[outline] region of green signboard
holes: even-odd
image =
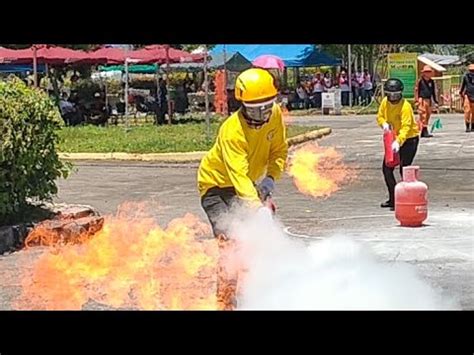
[[[388,72],[390,78],[398,78],[403,82],[404,86],[403,96],[408,99],[414,99],[414,91],[417,79],[417,61],[418,53],[390,53],[388,56]]]

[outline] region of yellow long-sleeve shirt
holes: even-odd
[[[202,160],[198,172],[198,188],[201,196],[205,194],[207,190],[213,187],[234,187],[239,197],[250,202],[259,202],[258,193],[254,185],[256,181],[266,175],[270,175],[275,179],[279,179],[284,169],[287,156],[288,146],[286,139],[286,131],[279,105],[274,104],[270,121],[258,129],[250,128],[245,121],[240,110],[231,115],[220,127],[217,139],[214,145]]]
[[[385,96],[380,105],[377,117],[377,122],[380,127],[385,123],[391,125],[397,136],[397,140],[401,147],[407,139],[415,137],[419,135],[419,129],[416,123],[412,107],[406,99],[402,99],[398,104],[390,104]]]

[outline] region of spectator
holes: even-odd
[[[356,77],[356,73],[352,72],[351,82],[352,90],[352,102],[353,106],[357,105],[359,94],[359,85]]]
[[[34,86],[34,79],[33,74],[28,71],[26,73],[25,81],[28,86]]]
[[[339,87],[341,90],[341,102],[342,106],[349,106],[350,90],[349,84],[349,80],[345,71],[343,70],[340,75],[339,80]]]
[[[313,100],[313,94],[312,96],[313,88],[313,84],[311,79],[307,78],[304,82],[304,88],[308,97],[308,107],[314,107]]]
[[[322,104],[322,93],[324,90],[324,85],[321,77],[321,73],[317,72],[314,79],[313,80],[313,101],[316,108],[321,108]]]
[[[67,127],[68,126],[74,126],[80,123],[81,123],[82,119],[80,114],[72,102],[68,101],[67,96],[67,94],[63,92],[60,99],[59,104],[60,112],[63,119]]]
[[[357,104],[362,105],[364,98],[364,77],[363,73],[359,70],[357,70],[356,75],[356,79],[358,86],[357,100]]]
[[[373,93],[373,85],[371,75],[370,75],[368,70],[364,68],[364,72],[363,76],[364,80],[363,84],[364,94],[364,100],[363,100],[365,105],[369,105],[370,104]]]
[[[75,71],[74,71],[72,76],[71,76],[70,80],[72,84],[76,83],[79,79],[79,77],[76,73]]]
[[[186,77],[184,81],[184,84],[186,93],[190,93],[194,91],[193,89],[194,85],[194,81],[191,73],[189,72],[188,72]]]
[[[157,99],[158,103],[157,108],[155,124],[160,125],[165,123],[165,116],[168,109],[167,92],[166,84],[165,80],[162,79],[164,78],[159,78],[158,86],[159,88],[157,95]]]
[[[296,91],[298,98],[298,107],[302,102],[304,107],[306,109],[310,108],[309,107],[309,99],[308,94],[305,87],[303,82],[301,80],[296,90]]]
[[[330,72],[328,71],[326,71],[324,75],[323,83],[325,90],[326,91],[327,91],[333,87],[333,83]]]

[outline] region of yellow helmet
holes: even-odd
[[[243,72],[237,77],[235,87],[235,96],[237,100],[244,102],[250,102],[274,98],[277,94],[277,89],[274,82],[273,76],[266,70],[258,68],[252,68]]]

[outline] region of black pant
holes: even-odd
[[[298,106],[302,103],[303,103],[303,107],[304,109],[308,109],[310,105],[310,101],[309,98],[300,99],[302,98],[300,98],[298,102]]]
[[[322,104],[322,93],[320,92],[314,92],[313,95],[313,101],[315,108],[321,108]]]
[[[364,105],[369,105],[371,101],[372,95],[372,90],[364,90],[364,97],[363,102],[364,100]]]
[[[353,102],[353,106],[355,106],[359,104],[360,102],[360,98],[361,90],[357,87],[353,87],[352,90],[353,96],[352,98]]]
[[[228,213],[232,205],[238,201],[236,192],[234,188],[232,187],[221,188],[217,187],[213,187],[208,190],[201,198],[201,205],[207,215],[212,227],[213,232],[215,237],[217,237],[221,234],[226,234],[226,230],[221,225],[220,220],[222,215]]]
[[[403,176],[402,171],[403,167],[411,165],[413,161],[416,154],[419,141],[419,136],[407,139],[404,143],[400,148],[399,154],[400,158],[400,174],[402,178]],[[395,203],[394,192],[395,186],[397,182],[394,176],[394,167],[391,168],[385,165],[385,159],[383,162],[382,168],[385,181],[389,194],[389,200],[391,203]]]
[[[165,123],[166,114],[168,111],[168,106],[166,101],[163,102],[156,106],[155,120],[155,124],[157,125],[161,125]]]
[[[349,91],[345,91],[341,92],[341,102],[342,106],[349,106]]]

